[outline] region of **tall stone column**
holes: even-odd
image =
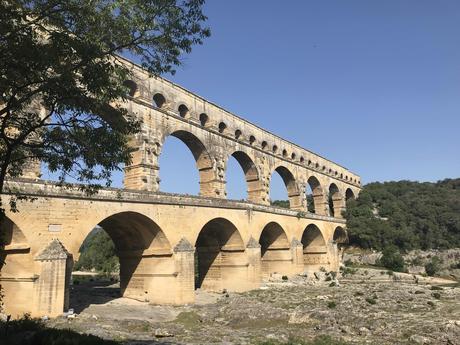
[[[291,241],[292,264],[292,273],[295,274],[299,274],[303,272],[304,270],[303,246],[302,243],[295,238]]]
[[[195,300],[195,274],[194,259],[195,249],[187,239],[182,238],[174,248],[174,256],[177,275],[176,280],[176,304],[184,304],[193,303]]]
[[[133,138],[131,145],[135,150],[132,154],[132,163],[124,168],[124,188],[131,189],[149,191],[158,191],[160,182],[159,171],[158,158],[160,154],[162,145],[154,136],[150,136],[148,132],[145,131],[137,136],[134,140]]]
[[[225,172],[226,168],[225,163],[225,158],[216,153],[211,165],[207,162],[203,160],[203,163],[200,159],[197,163],[199,167],[200,179],[200,196],[219,198],[226,198],[227,195],[225,185],[226,185],[225,176]]]
[[[69,291],[72,267],[72,255],[67,251],[59,240],[55,239],[34,259],[40,263],[40,274],[35,291],[36,315],[46,315],[50,317],[54,317],[60,315],[69,308]]]
[[[339,193],[335,193],[337,194],[333,196],[332,200],[334,208],[334,217],[337,218],[343,218],[342,213],[345,209],[344,197]]]
[[[261,273],[261,247],[259,243],[251,236],[248,242],[246,249],[248,264],[248,277],[247,279],[251,289],[255,289],[260,287],[261,282],[262,278]]]
[[[313,191],[313,200],[316,214],[325,216],[329,215],[329,208],[325,198],[325,194],[321,192],[317,192]]]

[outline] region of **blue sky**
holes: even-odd
[[[363,183],[404,179],[424,181],[432,181],[460,175],[460,1],[456,0],[362,0],[272,1],[266,0],[208,0],[205,9],[213,35],[184,59],[175,76],[167,78],[245,118],[283,137],[332,160],[361,175]],[[160,162],[161,190],[197,194],[198,178],[192,155],[182,143],[171,137],[166,143]],[[245,185],[241,171],[234,160],[230,165],[227,180],[231,198],[244,198]],[[275,176],[272,198],[278,199],[286,196],[281,180]]]

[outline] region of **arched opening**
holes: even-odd
[[[203,190],[204,186],[213,181],[214,177],[211,158],[204,145],[197,137],[190,133],[185,131],[180,130],[172,133],[166,139],[159,158],[160,174],[161,179],[160,184],[160,190],[167,192],[196,195]],[[189,150],[192,154],[193,158],[189,155]],[[188,150],[184,149],[184,143]]]
[[[329,216],[334,217],[341,217],[342,207],[342,201],[338,187],[333,183],[329,186],[328,200],[329,212]]]
[[[283,157],[287,157],[288,154],[286,149],[283,149],[282,154]]]
[[[264,278],[268,278],[272,273],[289,274],[289,270],[292,259],[288,238],[282,227],[277,222],[269,222],[264,228],[259,239],[259,243],[261,246],[261,256],[262,274]]]
[[[277,153],[278,148],[277,145],[273,145],[272,150],[273,153]]]
[[[300,194],[298,190],[295,178],[291,172],[286,167],[282,166],[278,166],[272,173],[270,180],[270,197],[272,201],[280,199],[274,198],[276,196],[282,194],[277,185],[271,185],[274,181],[274,177],[276,176],[275,172],[280,176],[284,184],[284,188],[280,188],[287,191],[287,200],[289,200],[289,208],[294,209],[301,207]]]
[[[241,130],[237,129],[235,132],[235,139],[239,139],[240,138],[242,134]]]
[[[241,151],[235,151],[229,158],[227,164],[226,178],[227,194],[229,198],[238,199],[247,199],[252,202],[259,203],[261,202],[261,188],[258,170],[253,161],[247,154]],[[237,177],[238,173],[235,173],[231,163],[235,161],[237,161],[243,172],[245,183],[241,183],[242,179],[235,180],[234,177]],[[240,187],[244,185],[244,190]]]
[[[160,93],[156,93],[153,97],[154,105],[158,108],[163,108],[165,105],[166,101],[165,97],[161,94]]]
[[[179,104],[178,110],[180,117],[184,118],[188,117],[189,111],[188,107],[186,105],[182,104],[180,106]]]
[[[224,133],[227,127],[227,126],[224,122],[220,122],[218,128],[219,133]]]
[[[322,188],[318,179],[311,175],[307,181],[306,192],[307,204],[307,208],[308,212],[313,213],[320,214],[320,215],[324,214],[323,209],[324,209],[323,194]]]
[[[267,141],[262,141],[261,146],[261,147],[264,151],[266,149],[268,145]]]
[[[354,200],[355,198],[354,192],[349,188],[347,188],[346,191],[345,196],[346,202],[351,201],[349,200]]]
[[[91,306],[105,303],[117,297],[125,297],[142,301],[155,302],[161,293],[157,287],[168,282],[168,277],[172,277],[175,270],[170,243],[158,225],[149,218],[141,214],[129,211],[114,214],[101,221],[88,235],[83,242],[78,254],[78,260],[74,266],[76,270],[72,275],[73,283],[70,295],[70,306],[78,313],[90,307],[97,313],[97,307]]]
[[[304,263],[306,270],[317,270],[322,267],[328,264],[327,257],[327,251],[326,242],[319,228],[313,224],[309,224],[305,229],[302,236],[301,242],[303,246],[303,251]]]
[[[123,84],[127,89],[127,95],[131,97],[137,97],[138,95],[138,87],[136,83],[134,81],[130,80],[126,80]]]
[[[255,136],[251,135],[249,138],[249,141],[250,145],[253,145],[256,140]]]
[[[234,224],[223,218],[215,218],[204,225],[199,234],[195,245],[196,249],[195,256],[197,272],[195,274],[195,287],[211,291],[222,291],[224,288],[228,290],[238,290],[245,282],[247,278],[247,262],[243,240]]]
[[[30,252],[30,246],[24,234],[15,223],[5,216],[0,223],[0,283],[4,296],[2,300],[4,312],[15,317],[21,316],[26,312],[30,312],[31,304],[34,294],[34,283],[35,279],[33,270],[34,264],[34,260]]]
[[[205,127],[208,122],[209,118],[207,114],[203,113],[201,113],[199,117],[200,122],[201,126]]]
[[[335,229],[333,236],[333,242],[339,244],[344,244],[348,243],[348,235],[344,228],[343,228],[339,226]]]

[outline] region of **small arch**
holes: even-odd
[[[344,244],[348,243],[348,235],[344,228],[343,228],[339,226],[335,229],[333,236],[333,242],[339,244]]]
[[[184,104],[180,104],[178,108],[178,110],[180,117],[184,118],[188,117],[189,113],[189,111],[188,107]]]
[[[293,152],[291,155],[291,159],[294,160],[295,160],[296,156],[297,155]]]
[[[283,149],[282,154],[283,157],[287,157],[287,150],[285,149]]]
[[[267,145],[268,145],[267,141],[262,141],[261,146],[262,149],[266,149]]]
[[[329,211],[329,215],[332,217],[339,217],[342,207],[342,202],[339,190],[336,184],[332,183],[331,183],[329,187],[328,199]]]
[[[238,230],[234,224],[225,218],[215,218],[206,223],[202,228],[196,240],[195,247],[196,247],[195,258],[196,262],[195,266],[197,270],[196,274],[195,287],[213,291],[220,291],[224,288],[231,290],[235,290],[235,285],[239,283],[235,278],[239,274],[238,270],[244,270],[247,268],[242,265],[235,267],[237,263],[243,259],[245,248],[242,238]]]
[[[278,272],[279,273],[288,273],[286,271],[287,263],[291,262],[292,256],[290,249],[289,241],[285,231],[277,222],[270,222],[264,227],[259,239],[259,243],[261,247],[261,255],[262,273],[264,277],[268,277],[272,273]]]
[[[305,160],[303,156],[301,156],[300,159],[300,163],[304,163]]]
[[[237,129],[235,132],[235,138],[238,139],[240,138],[242,134],[241,130]]]
[[[201,126],[205,127],[208,122],[209,118],[207,114],[203,113],[202,112],[199,116],[199,119]]]
[[[319,163],[316,163],[315,166],[317,170],[319,167]]]
[[[249,139],[249,140],[250,145],[254,145],[253,144],[256,140],[255,136],[251,135]]]
[[[323,172],[324,171],[326,170],[326,166],[324,164],[322,167]]]
[[[277,145],[273,145],[272,150],[273,153],[276,153],[278,149]]]
[[[341,179],[343,179],[343,173],[341,173],[340,176]]]
[[[218,126],[218,129],[219,133],[224,133],[225,129],[226,131],[227,126],[224,122],[220,122]]]
[[[123,82],[123,84],[128,90],[128,96],[133,97],[137,97],[138,95],[138,88],[137,83],[131,80],[127,80]]]
[[[164,107],[166,103],[166,100],[164,96],[160,93],[156,93],[153,97],[154,104],[157,108],[161,108],[160,109]]]
[[[307,163],[309,167],[310,166],[312,165],[312,161],[309,159]]]

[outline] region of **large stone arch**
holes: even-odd
[[[200,288],[211,291],[221,291],[224,289],[235,291],[239,291],[244,290],[247,283],[247,269],[248,265],[245,253],[245,246],[242,238],[238,230],[234,224],[225,218],[214,218],[204,225],[199,233],[195,243],[196,251],[197,268],[196,277],[196,288]]]
[[[4,296],[3,300],[5,313],[15,317],[20,316],[26,311],[33,312],[30,308],[33,303],[36,278],[34,270],[34,259],[31,253],[30,244],[23,232],[11,219],[5,216],[0,223],[0,284],[2,288]]]
[[[328,193],[329,216],[338,218],[342,218],[342,212],[344,208],[344,203],[342,195],[338,187],[335,183],[331,183],[329,186]]]
[[[194,157],[199,174],[200,192],[199,191],[200,196],[206,196],[217,197],[221,196],[221,190],[215,186],[215,181],[218,180],[217,172],[218,168],[208,149],[202,140],[192,133],[186,130],[180,129],[171,131],[168,135],[165,136],[164,141],[169,136],[175,137],[183,142],[189,149]],[[222,171],[223,167],[221,167]]]
[[[270,222],[264,226],[259,239],[259,243],[261,247],[261,263],[262,275],[265,279],[273,273],[289,274],[292,261],[292,253],[287,235],[283,228],[276,222]]]
[[[289,203],[291,209],[302,209],[302,201],[300,195],[300,193],[296,179],[293,173],[286,167],[282,165],[277,165],[272,171],[270,175],[270,180],[273,174],[273,173],[277,172],[281,177],[283,181],[288,193]]]
[[[307,184],[310,188],[312,192],[313,210],[312,214],[313,213],[321,215],[325,215],[326,214],[326,210],[324,196],[324,192],[323,188],[319,179],[314,176],[310,176],[307,181]]]
[[[304,230],[302,236],[301,241],[303,248],[304,263],[306,271],[312,271],[317,270],[322,267],[326,267],[328,265],[327,254],[327,244],[325,239],[321,231],[317,225],[313,224],[309,224]]]
[[[106,216],[97,223],[91,229],[98,225],[108,234],[114,243],[120,266],[120,291],[122,296],[135,299],[154,303],[159,300],[162,294],[159,288],[162,284],[170,283],[174,275],[174,263],[171,245],[161,228],[149,217],[140,213],[131,211],[123,211]]]
[[[242,151],[235,151],[228,157],[233,156],[241,167],[245,176],[246,183],[247,189],[247,197],[249,202],[257,203],[262,204],[263,190],[259,171],[252,158],[246,153]]]

